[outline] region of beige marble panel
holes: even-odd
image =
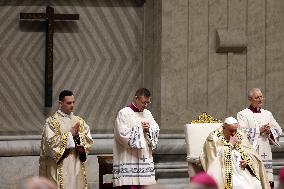
[[[154,0],[154,28],[153,34],[154,42],[153,47],[154,45],[154,52],[152,52],[156,55],[154,56],[152,61],[153,77],[153,89],[152,94],[153,92],[153,99],[152,97],[153,102],[152,106],[154,111],[153,114],[155,118],[158,123],[161,123],[161,28],[162,20],[161,11],[162,13],[161,8],[162,0]]]
[[[188,119],[191,120],[195,119],[201,113],[207,111],[208,99],[207,93],[208,83],[208,38],[208,0],[189,0],[189,15],[188,24],[189,29],[188,50],[188,104],[187,108],[189,113]]]
[[[150,109],[155,118],[158,123],[160,123],[160,115],[161,89],[160,91],[161,81],[160,83],[161,78],[160,73],[161,69],[160,52],[161,48],[160,43],[161,34],[160,36],[161,20],[161,0],[151,0],[145,1],[144,8],[144,28],[143,61],[143,86],[147,87],[151,90],[152,96]]]
[[[186,108],[187,106],[187,63],[188,59],[187,55],[188,27],[188,0],[178,0],[174,1],[170,0],[164,0],[162,3],[162,28],[161,51],[162,62],[161,63],[161,125],[164,132],[176,132],[183,131],[182,125],[188,121]]]
[[[138,87],[142,86],[143,67],[144,5],[142,1],[125,0],[121,1],[113,0],[96,0],[72,1],[64,0],[60,1],[52,0],[48,1],[40,0],[36,2],[9,0],[3,0],[0,7],[0,20],[1,24],[0,33],[0,56],[1,60],[0,73],[0,135],[41,134],[42,126],[46,117],[57,109],[59,92],[64,89],[74,90],[76,101],[75,113],[84,118],[94,132],[99,133],[112,133],[114,119],[119,109],[129,103],[133,94]],[[54,7],[56,13],[77,13],[81,16],[79,21],[69,22],[55,22],[54,45],[54,67],[53,90],[53,108],[49,111],[45,111],[44,104],[45,25],[40,22],[20,21],[19,12],[44,12],[47,5]]]
[[[241,53],[229,53],[228,56],[228,79],[227,77],[228,83],[227,108],[226,116],[236,116],[236,113],[244,107],[246,103],[246,93],[245,95],[246,87],[246,52]],[[228,31],[233,30],[242,33],[246,31],[247,0],[241,0],[237,1],[233,0],[228,0]]]
[[[283,86],[284,82],[284,63],[283,65],[284,57],[284,24],[283,26],[284,20],[284,1],[278,0],[273,1],[266,1],[266,30],[266,79],[266,86],[265,84],[266,90],[266,107],[272,111],[275,117],[280,123],[282,126],[284,123],[284,117],[283,96],[284,90]]]
[[[154,31],[154,27],[155,23],[152,21],[156,18],[154,18],[154,0],[150,0],[145,2],[144,7],[144,19],[145,21],[143,26],[143,30],[146,31],[143,36],[145,41],[143,47],[143,73],[143,84],[149,88],[152,88],[153,84],[153,78],[152,80],[153,74],[153,68],[152,70],[153,63],[152,61],[155,55],[153,52],[154,52],[154,48],[153,44],[155,40],[153,33]]]
[[[265,35],[265,20],[266,22],[265,15],[266,15],[265,10],[265,0],[249,0],[247,7],[248,11],[247,20],[247,33],[249,44],[248,42],[247,55],[247,90],[256,87],[263,89],[263,92],[265,92],[265,60],[266,56],[265,40],[266,36]]]
[[[226,29],[228,20],[227,19],[227,0],[210,0],[209,3],[209,55],[208,78],[208,113],[218,118],[222,118],[226,115],[227,95],[227,54],[217,54],[215,49],[216,39],[216,29]]]

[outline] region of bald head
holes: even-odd
[[[284,167],[282,167],[279,172],[279,178],[278,176],[279,180],[279,184],[277,189],[284,189]]]
[[[200,172],[198,173],[190,179],[189,188],[190,189],[217,189],[217,184],[213,177],[208,174],[205,172]]]
[[[21,189],[57,189],[57,186],[52,182],[46,178],[42,177],[35,176],[37,177],[33,177],[26,180],[20,188]]]

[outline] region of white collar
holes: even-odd
[[[59,109],[57,112],[57,113],[63,117],[66,117],[71,119],[73,116],[73,112],[69,113],[71,114],[69,115],[63,112]]]

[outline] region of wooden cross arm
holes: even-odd
[[[20,19],[41,19],[43,20],[47,18],[46,13],[20,13]],[[54,20],[79,20],[79,14],[54,14]]]
[[[79,14],[54,14],[54,19],[57,20],[79,20]]]
[[[46,19],[46,14],[44,13],[20,13],[20,19]]]

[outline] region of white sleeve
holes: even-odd
[[[131,115],[126,113],[122,111],[120,111],[116,119],[115,127],[114,132],[116,141],[117,141],[122,145],[127,148],[144,148],[146,147],[146,143],[143,131],[143,129],[137,125],[132,125],[130,124],[134,124],[129,121]]]
[[[68,134],[67,146],[65,147],[68,149],[75,148],[75,143],[72,135],[70,131]]]
[[[151,113],[150,116],[149,122],[150,126],[149,133],[147,133],[147,139],[152,147],[152,149],[155,149],[157,147],[158,143],[159,132],[160,130],[158,125],[152,115]]]
[[[282,130],[281,128],[275,119],[271,113],[271,115],[270,122],[272,127],[271,128],[271,132],[275,140],[278,140],[281,134],[282,134]]]
[[[253,127],[249,127],[248,122],[246,116],[245,116],[240,112],[238,112],[237,117],[238,122],[241,130],[245,133],[245,135],[251,144],[253,144],[257,136],[259,136],[260,131],[258,127],[257,128]]]

